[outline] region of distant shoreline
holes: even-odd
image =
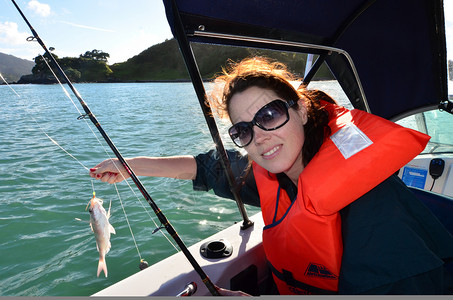
[[[72,82],[72,84],[98,83],[188,83],[193,82],[189,79],[172,79],[170,80],[134,80],[122,81],[118,80],[106,81],[101,81],[95,82],[97,81],[89,82]],[[23,83],[13,82],[12,82],[7,83],[11,85],[20,84],[30,84],[43,85],[58,84],[58,82],[40,82],[42,83],[36,82]],[[324,78],[318,78],[311,80],[314,81],[325,81],[332,80],[334,79]],[[203,82],[207,83],[212,81],[214,79],[203,79]],[[6,83],[0,81],[0,85],[6,85]]]
[[[154,83],[152,82],[159,83],[170,83],[187,82],[191,82],[191,80],[189,79],[176,79],[174,80],[141,80],[121,81],[106,81],[94,82],[72,82],[72,84],[76,84],[95,83]],[[35,82],[23,83],[13,82],[9,82],[7,83],[11,85],[22,84],[28,84],[45,85],[58,84],[58,82],[50,82],[45,83],[41,82],[42,83]],[[0,85],[6,85],[6,83],[0,81]],[[202,80],[205,82],[209,82],[211,80]]]

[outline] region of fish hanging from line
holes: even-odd
[[[109,222],[110,214],[110,205],[107,213],[103,206],[103,200],[96,197],[93,192],[93,197],[90,201],[87,207],[90,206],[89,210],[90,216],[90,224],[91,228],[94,233],[96,241],[97,249],[99,253],[99,260],[97,272],[97,278],[103,270],[106,278],[108,274],[106,262],[105,260],[105,256],[109,251],[111,247],[110,237],[111,233],[116,234],[115,230]]]

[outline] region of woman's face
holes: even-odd
[[[298,178],[303,169],[302,156],[302,147],[305,139],[303,126],[307,121],[307,115],[306,108],[302,100],[298,100],[299,110],[289,108],[289,121],[284,126],[272,131],[266,131],[256,126],[253,126],[254,133],[252,142],[245,148],[252,160],[270,172],[275,174],[283,172],[287,174],[293,181],[297,183]],[[253,86],[240,93],[237,93],[231,98],[229,108],[229,115],[233,124],[243,121],[248,122],[253,119],[257,111],[270,102],[280,98],[274,91]],[[286,101],[288,99],[281,99]]]

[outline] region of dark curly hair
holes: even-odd
[[[290,73],[284,64],[261,57],[254,57],[245,59],[238,63],[230,62],[228,69],[223,69],[223,73],[215,78],[216,84],[210,98],[213,109],[222,117],[228,116],[230,101],[233,96],[237,93],[242,92],[253,86],[274,91],[281,99],[286,101],[304,99],[307,109],[308,122],[304,125],[305,141],[302,150],[303,165],[306,166],[318,151],[322,144],[325,137],[330,135],[330,128],[327,126],[329,118],[328,113],[324,108],[320,100],[336,103],[332,98],[323,92],[318,90],[308,90],[304,88],[295,89],[291,82],[299,80],[294,74]],[[299,109],[298,104],[293,109]]]

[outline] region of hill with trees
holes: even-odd
[[[176,81],[189,80],[189,76],[177,44],[176,40],[172,39],[153,46],[124,62],[111,65],[107,64],[109,54],[95,49],[77,57],[69,57],[59,58],[56,54],[52,54],[72,82],[120,82],[143,81]],[[306,54],[293,54],[267,50],[261,50],[249,48],[199,44],[194,44],[193,49],[203,79],[209,79],[219,72],[228,60],[237,61],[249,56],[260,55],[272,58],[287,64],[292,71],[300,73],[304,71],[306,58]],[[35,64],[30,75],[23,76],[18,83],[55,83],[56,81],[46,64],[50,62],[49,54],[35,57]],[[330,79],[332,76],[327,68],[323,67],[318,74],[318,78]]]
[[[0,72],[7,82],[14,82],[18,80],[22,75],[30,73],[34,65],[34,61],[19,58],[8,54],[0,53]],[[0,82],[1,84],[1,79]]]
[[[85,54],[81,54],[78,58],[70,57],[59,58],[56,54],[52,53],[53,57],[64,71],[71,82],[109,82],[112,71],[107,64],[107,61],[109,54],[100,50],[93,49],[95,50],[85,52]],[[18,82],[19,83],[37,83],[41,84],[57,82],[48,66],[51,66],[54,73],[58,76],[60,81],[64,83],[64,79],[60,76],[58,71],[52,66],[51,61],[49,53],[45,53],[34,58],[35,65],[32,69],[32,74],[22,76]]]
[[[151,47],[139,54],[122,63],[118,63],[110,66],[113,72],[112,77],[120,81],[176,80],[188,80],[189,78],[184,62],[175,39],[171,39]],[[193,44],[192,46],[198,65],[201,74],[204,79],[210,79],[217,73],[221,71],[222,66],[229,60],[237,61],[249,56],[260,55],[275,59],[286,64],[293,72],[300,73],[304,71],[306,59],[306,54],[284,53],[278,51],[262,50],[250,48],[225,46],[204,44]],[[327,79],[333,78],[327,67],[323,67],[317,76]]]

